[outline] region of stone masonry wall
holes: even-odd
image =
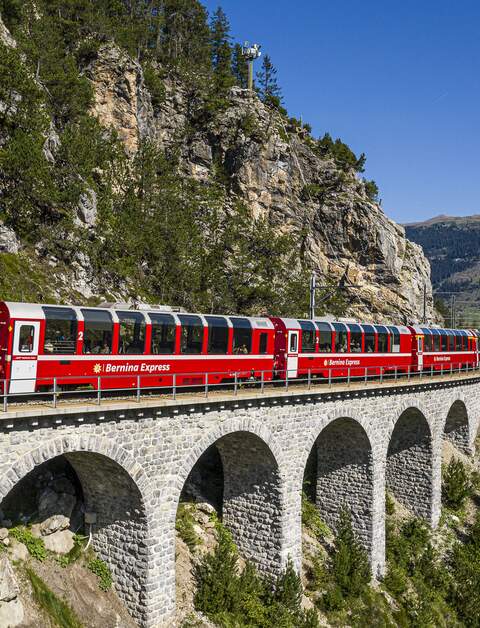
[[[408,409],[402,415],[396,424],[389,445],[387,455],[386,482],[387,488],[391,490],[399,501],[414,512],[418,516],[430,519],[432,512],[433,475],[432,470],[433,461],[432,438],[428,424],[421,412],[415,409]]]
[[[244,557],[254,562],[260,570],[272,573],[278,571],[281,564],[281,522],[282,518],[280,477],[275,459],[264,442],[257,437],[245,432],[240,432],[223,437],[217,444],[222,458],[224,477],[223,521],[232,532],[235,541]]]
[[[242,547],[265,571],[277,571],[290,557],[298,568],[301,560],[301,490],[306,461],[316,442],[320,445],[319,471],[325,478],[319,481],[318,507],[335,516],[334,486],[339,509],[344,502],[353,512],[357,531],[369,549],[374,575],[384,571],[385,474],[398,492],[402,465],[391,463],[401,456],[417,486],[422,486],[423,512],[434,526],[440,514],[441,448],[447,417],[455,401],[465,404],[468,421],[469,445],[472,449],[480,414],[480,384],[474,380],[449,386],[425,384],[334,393],[320,386],[305,394],[296,393],[292,385],[289,396],[284,397],[275,389],[267,389],[262,397],[255,391],[248,400],[233,397],[221,401],[180,399],[172,407],[125,401],[123,409],[105,406],[53,411],[40,408],[29,416],[0,415],[0,501],[30,471],[44,461],[65,453],[79,474],[89,507],[98,513],[102,522],[94,531],[96,547],[115,572],[117,589],[142,627],[170,626],[175,607],[175,519],[180,494],[188,475],[201,455],[215,442],[219,446],[224,466],[224,516]]]
[[[316,441],[317,455],[317,471],[316,502],[323,517],[328,525],[335,527],[341,508],[345,507],[350,511],[354,530],[367,548],[371,552],[373,515],[373,462],[370,443],[366,434],[360,425],[352,419],[340,418],[327,426]]]
[[[143,599],[146,582],[145,577],[147,572],[146,551],[146,544],[148,537],[147,523],[141,494],[129,475],[116,463],[102,455],[93,453],[75,452],[66,455],[67,460],[71,463],[78,476],[83,488],[86,510],[96,514],[96,522],[92,527],[94,548],[109,565],[120,595],[130,610],[133,617],[141,622],[145,620]]]

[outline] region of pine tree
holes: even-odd
[[[232,52],[229,33],[230,29],[229,23],[226,15],[220,7],[213,14],[210,27],[211,33],[211,48],[212,62],[214,70],[215,90],[223,92],[233,85],[235,81],[232,71]]]
[[[277,82],[277,70],[273,65],[269,56],[270,55],[265,55],[262,64],[261,69],[257,74],[260,97],[265,104],[278,108],[281,104],[282,100],[281,94],[281,90]]]
[[[345,597],[349,595],[357,596],[364,590],[370,579],[370,568],[366,551],[360,544],[357,539],[353,530],[350,511],[343,509],[340,515],[335,542],[335,551],[332,557],[332,573],[338,586]]]
[[[232,70],[235,78],[239,86],[245,89],[248,87],[248,64],[243,54],[241,44],[235,44],[233,53]]]

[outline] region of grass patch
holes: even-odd
[[[81,535],[75,534],[73,539],[74,543],[73,547],[67,554],[56,557],[57,562],[64,568],[72,564],[77,561],[80,557],[84,548],[85,544],[86,537]]]
[[[74,612],[68,604],[59,598],[51,591],[43,580],[31,569],[27,567],[26,572],[32,586],[34,599],[45,612],[54,624],[62,628],[82,628],[82,625]]]
[[[318,509],[312,501],[308,497],[305,492],[302,492],[302,524],[306,526],[319,541],[332,536],[332,532],[325,522],[322,519]]]
[[[87,568],[98,577],[99,581],[99,588],[103,591],[108,591],[111,587],[113,581],[110,569],[107,565],[102,559],[98,558],[92,558],[87,564]]]
[[[23,526],[18,526],[10,529],[9,535],[25,545],[30,555],[37,560],[43,562],[47,557],[47,551],[44,544],[44,541],[40,538],[35,537],[32,533],[30,529]]]

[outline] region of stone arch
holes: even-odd
[[[443,433],[444,440],[449,441],[458,449],[466,453],[471,453],[470,438],[470,429],[469,416],[466,405],[463,399],[457,398],[450,407],[444,424]]]
[[[359,539],[372,556],[374,529],[374,464],[372,448],[367,432],[356,419],[346,416],[340,416],[333,419],[323,428],[315,440],[313,446],[316,451],[316,504],[322,516],[330,526],[335,527],[342,507],[346,507],[351,512],[353,528]]]
[[[265,428],[250,421],[235,420],[218,427],[199,443],[183,465],[177,480],[175,505],[177,504],[185,481],[193,468],[204,452],[214,444],[218,450],[223,468],[223,522],[232,533],[234,539],[242,555],[253,562],[260,571],[272,574],[278,573],[285,562],[285,519],[284,482],[278,457],[281,451],[272,435]]]
[[[0,487],[0,503],[12,488],[21,481],[38,466],[61,456],[65,457],[75,471],[82,487],[86,510],[96,514],[96,522],[92,527],[92,543],[94,548],[111,569],[114,579],[116,590],[134,618],[142,624],[146,624],[149,611],[146,593],[153,578],[148,550],[151,531],[150,513],[147,504],[151,496],[148,480],[141,466],[132,458],[128,452],[109,441],[98,437],[84,438],[68,438],[64,437],[45,442],[16,461],[7,472]]]
[[[397,499],[413,512],[417,516],[432,520],[433,512],[433,503],[434,463],[432,435],[431,429],[425,414],[417,407],[410,406],[405,408],[396,421],[390,434],[386,459],[386,488],[391,490]]]

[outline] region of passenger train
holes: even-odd
[[[81,386],[101,387],[106,390],[135,387],[149,388],[226,383],[231,381],[289,379],[308,377],[320,379],[371,376],[392,372],[405,373],[474,367],[478,366],[478,334],[476,330],[441,329],[421,326],[379,325],[331,321],[320,318],[313,320],[272,317],[229,316],[173,312],[146,306],[139,308],[48,305],[0,301],[0,380],[5,382],[4,390],[10,394],[51,390],[54,383],[60,389],[74,389]]]

